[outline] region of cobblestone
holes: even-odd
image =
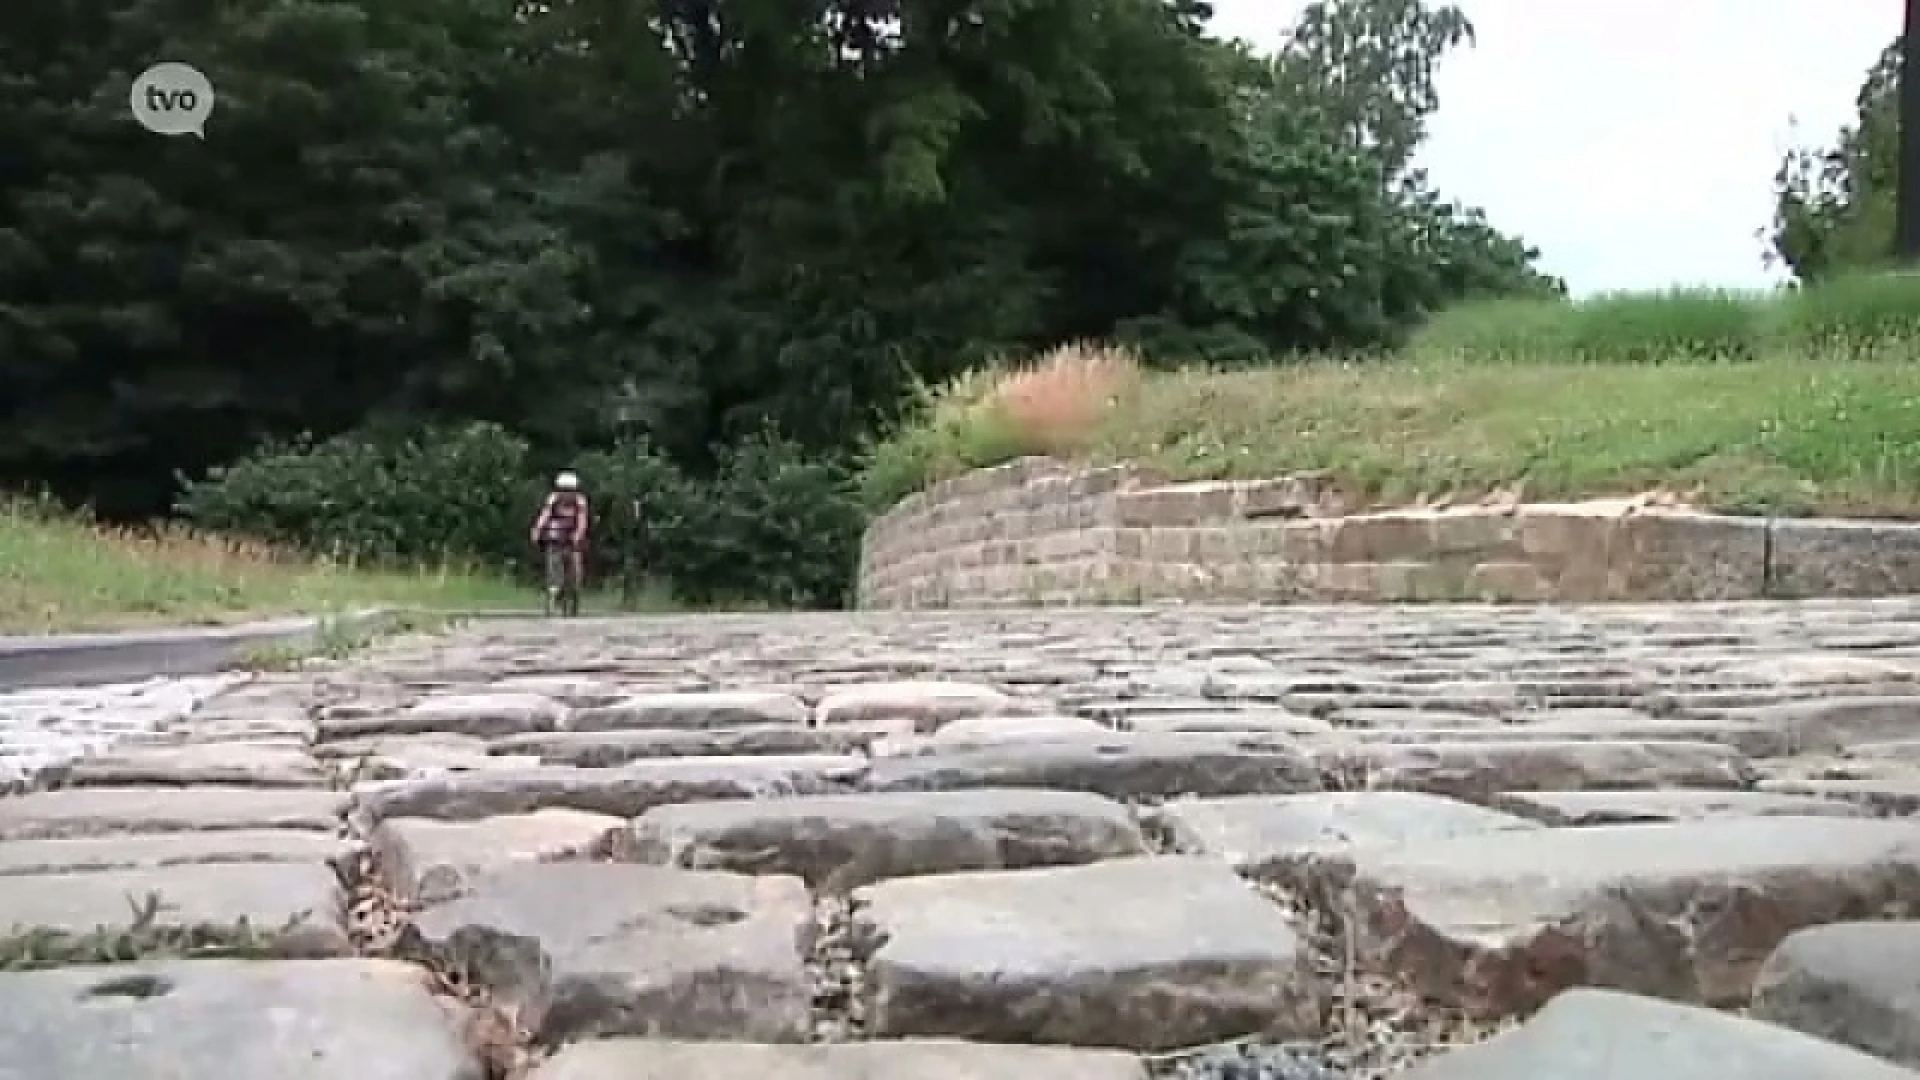
[[[0,789],[10,774],[17,782],[28,782],[45,770],[67,764],[86,755],[97,753],[132,737],[153,734],[193,712],[201,703],[244,681],[240,675],[184,679],[159,679],[78,689],[38,689],[0,693]]]
[[[664,1074],[730,1074],[752,1061],[827,1080],[907,1061],[985,1078],[1031,1073],[1196,1080],[1372,1080],[1416,1064],[1451,1077],[1457,1045],[1495,1039],[1477,1060],[1578,1071],[1593,1041],[1684,1029],[1706,1046],[1833,1046],[1822,1062],[1880,1077],[1839,1045],[1875,1046],[1841,1011],[1820,1017],[1822,1044],[1695,1005],[1741,1009],[1755,969],[1792,929],[1920,913],[1920,600],[1687,606],[1162,609],[725,616],[486,623],[295,676],[201,680],[0,696],[0,765],[44,790],[0,797],[0,1001],[107,987],[118,1021],[86,1021],[128,1053],[184,1054],[229,1039],[245,1061],[278,1061],[267,1039],[305,974],[346,1044],[458,1080],[506,1080]],[[106,1057],[57,1049],[76,1009],[60,1000],[0,1022],[0,1062],[24,1061],[33,1080],[89,1080]],[[1643,995],[1583,999],[1528,1019],[1566,988],[1601,984]],[[1894,978],[1867,949],[1851,960],[1863,985]],[[448,1024],[400,1023],[431,991]],[[160,949],[182,957],[159,975],[138,957]]]

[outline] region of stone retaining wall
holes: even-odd
[[[1236,483],[1170,484],[1149,471],[1129,466],[1079,469],[1036,457],[966,474],[908,498],[870,525],[863,547],[858,596],[861,608],[1124,604],[1177,600],[1196,602],[1457,601],[1519,602],[1694,601],[1920,594],[1920,523],[1733,517],[1645,505],[1640,499],[1339,514],[1332,496],[1312,476]]]

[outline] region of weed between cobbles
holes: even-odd
[[[446,632],[463,624],[449,613],[402,611],[366,618],[325,617],[320,620],[312,641],[303,643],[278,643],[253,647],[243,651],[230,667],[235,670],[263,673],[294,671],[317,664],[343,662],[384,641],[407,634],[433,634]]]
[[[431,991],[448,1003],[455,1016],[461,1038],[481,1064],[486,1080],[522,1080],[545,1058],[548,1049],[539,1045],[522,1003],[502,1000],[451,951],[431,948],[413,929],[413,911],[383,877],[379,863],[360,836],[353,850],[336,868],[347,891],[346,928],[358,956],[411,963],[421,969]]]
[[[298,912],[278,928],[266,929],[250,925],[243,919],[225,926],[182,926],[161,924],[160,916],[170,908],[159,892],[149,892],[140,897],[128,896],[131,918],[125,927],[101,926],[82,934],[50,929],[19,930],[0,938],[0,971],[31,971],[78,965],[128,963],[155,958],[269,958],[279,955],[280,944],[291,934],[308,924],[312,912]]]
[[[1459,1011],[1427,1000],[1390,973],[1372,970],[1360,944],[1359,902],[1350,888],[1313,890],[1313,894],[1244,874],[1246,883],[1281,909],[1308,950],[1311,974],[1327,991],[1327,1006],[1319,1039],[1278,1042],[1251,1037],[1143,1056],[1156,1080],[1382,1080],[1431,1055],[1481,1041],[1512,1025],[1478,1023]],[[1154,806],[1139,802],[1130,806],[1152,853],[1164,855],[1194,854],[1154,811]],[[1348,768],[1324,771],[1323,780],[1328,790],[1372,790],[1377,785],[1371,771]]]

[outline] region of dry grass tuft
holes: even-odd
[[[873,448],[862,480],[868,505],[880,510],[928,484],[968,471],[1025,456],[1075,457],[1090,451],[1114,414],[1134,399],[1146,382],[1139,359],[1126,349],[1089,343],[1063,345],[1029,363],[1010,368],[984,368],[965,372],[937,388],[922,389],[916,421]]]
[[[1143,380],[1140,360],[1129,350],[1090,343],[1077,343],[1056,348],[1030,364],[1009,370],[998,378],[984,398],[989,407],[998,409],[1026,453],[1066,457],[1088,452],[1110,415],[1137,394]]]

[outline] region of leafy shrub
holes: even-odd
[[[807,459],[797,447],[770,436],[758,436],[725,451],[712,478],[693,480],[642,440],[583,456],[578,470],[600,509],[596,548],[598,565],[619,580],[624,597],[637,600],[651,585],[664,583],[678,601],[700,606],[748,604],[781,607],[829,607],[842,605],[850,594],[864,518],[845,470],[833,463]]]
[[[582,456],[575,467],[596,506],[592,558],[598,573],[618,582],[624,606],[633,607],[653,585],[663,583],[673,592],[676,575],[686,572],[676,560],[678,553],[697,548],[703,541],[696,531],[703,526],[702,493],[669,461],[644,440],[634,440]]]
[[[527,445],[516,436],[490,423],[431,428],[400,436],[348,433],[317,443],[306,440],[268,445],[237,462],[187,484],[176,509],[199,527],[256,538],[324,557],[377,564],[482,561],[501,566],[527,562],[523,529]]]
[[[399,434],[348,434],[324,441],[276,444],[187,486],[178,509],[200,527],[267,540],[305,551],[350,561],[391,564],[474,561],[511,569],[530,570],[528,525],[547,481],[530,470],[526,443],[496,426],[477,424]],[[839,605],[850,592],[864,518],[843,467],[806,459],[796,446],[763,436],[726,451],[713,478],[696,482],[643,441],[583,455],[574,465],[596,510],[594,562],[598,578],[617,582],[630,605],[661,584],[686,602],[810,607]]]
[[[230,534],[238,534],[316,554],[346,557],[365,550],[390,549],[384,526],[378,541],[366,535],[373,522],[362,522],[374,479],[382,470],[381,454],[368,443],[342,436],[316,444],[307,439],[268,443],[238,462],[211,470],[205,478],[187,480],[175,509],[197,526]],[[338,545],[348,550],[328,550]]]
[[[872,512],[882,512],[905,496],[958,473],[1012,459],[1020,454],[1020,444],[1007,417],[986,400],[998,373],[991,369],[979,369],[962,373],[935,389],[918,386],[900,424],[892,433],[870,445],[859,480],[862,501]]]
[[[865,519],[848,470],[835,462],[806,458],[798,447],[768,434],[750,438],[726,451],[705,497],[692,503],[698,516],[692,540],[668,559],[676,592],[691,603],[751,602],[783,607],[843,607],[851,593]]]

